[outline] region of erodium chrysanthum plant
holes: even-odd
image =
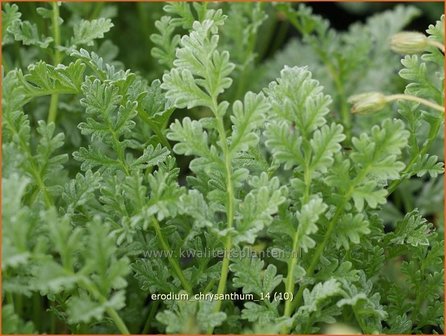
[[[422,12],[413,6],[401,6],[376,14],[340,33],[330,27],[329,21],[315,14],[306,4],[269,3],[149,3],[123,4],[53,3],[2,4],[2,325],[4,334],[48,333],[53,334],[259,333],[288,334],[355,333],[378,334],[444,333],[443,170],[444,70],[444,16],[439,16],[425,31],[403,31]],[[133,45],[136,34],[142,34],[144,43]],[[124,45],[119,29],[129,29]]]

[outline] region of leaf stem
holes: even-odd
[[[38,331],[40,328],[41,323],[42,319],[41,317],[42,305],[42,301],[40,296],[39,293],[34,293],[32,299],[32,320]]]
[[[160,301],[156,300],[158,301],[153,301],[149,311],[147,317],[145,324],[142,331],[142,334],[146,334],[148,333],[150,329],[150,325],[156,312],[159,305]]]
[[[411,316],[410,316],[412,321],[417,322],[417,319],[420,314],[420,309],[422,304],[425,297],[420,287],[420,283],[419,282],[417,286],[416,286],[418,290],[417,291],[415,303],[411,312]],[[424,276],[424,262],[422,261],[420,270],[421,276],[425,277]]]
[[[299,252],[299,245],[298,247],[299,239],[299,232],[297,228],[295,234],[293,238],[293,244],[290,258],[288,262],[288,275],[287,273],[285,292],[294,294],[295,283],[294,274]],[[310,192],[311,178],[312,180],[312,173],[309,167],[309,162],[307,158],[304,172],[304,176],[305,190],[302,200],[302,205],[304,205],[308,200]],[[292,304],[293,300],[291,299],[285,301],[284,316],[286,317],[290,317],[293,310]]]
[[[227,142],[223,119],[223,116],[218,113],[218,107],[216,98],[213,98],[213,112],[216,118],[218,131],[224,158],[226,178],[227,196],[226,213],[227,211],[227,229],[229,231],[224,243],[224,255],[220,278],[217,291],[218,296],[225,293],[228,274],[229,273],[230,253],[232,246],[231,228],[233,227],[234,207],[234,193],[232,179],[232,157]],[[217,300],[214,312],[219,312],[223,301]],[[208,333],[211,334],[214,328],[209,328]]]
[[[57,65],[61,60],[61,55],[59,49],[58,49],[61,44],[61,39],[59,23],[60,18],[59,7],[58,3],[56,2],[52,2],[52,28],[55,47],[54,52],[54,65]]]
[[[229,252],[232,246],[232,238],[229,234],[225,242],[224,249],[225,253],[223,261],[220,280],[218,284],[217,293],[219,295],[224,294],[226,290],[226,285],[229,268],[230,257],[229,256],[230,252]],[[221,300],[218,300],[216,306],[215,311],[217,312],[220,310],[222,302]]]
[[[184,289],[190,294],[192,293],[192,287],[188,281],[185,277],[183,272],[178,262],[170,254],[172,250],[169,244],[162,233],[160,225],[158,221],[155,217],[152,217],[152,223],[155,230],[156,234],[163,249],[166,253],[166,255],[170,264],[173,268],[181,283]]]
[[[346,138],[346,143],[349,144],[351,139],[351,129],[352,125],[351,118],[352,117],[349,108],[346,95],[344,86],[343,81],[338,74],[330,62],[330,60],[325,57],[322,57],[331,76],[335,84],[338,95],[339,103],[339,112],[341,117],[341,121],[344,127]]]
[[[257,34],[253,32],[248,38],[248,44],[246,47],[243,64],[241,66],[241,71],[239,76],[239,80],[237,83],[235,93],[235,99],[239,99],[245,92],[246,83],[246,79],[250,77],[249,75],[252,70],[253,66],[255,66],[256,57],[255,53],[255,49],[257,38]]]
[[[54,312],[55,311],[51,311],[50,316],[50,334],[57,334],[56,330],[57,328],[57,321],[56,316]]]
[[[274,37],[274,41],[269,41],[272,45],[270,49],[270,53],[273,54],[283,46],[289,30],[289,22],[284,20],[278,23],[279,27],[277,33],[273,35]]]
[[[112,319],[116,326],[122,334],[129,335],[130,333],[125,324],[119,315],[116,311],[116,310],[110,307],[109,306],[106,310],[109,315]]]
[[[434,40],[428,39],[428,44],[435,47],[439,49],[444,53],[445,53],[445,46],[440,42]]]
[[[438,111],[443,112],[445,111],[445,108],[442,106],[425,99],[413,95],[405,94],[392,94],[394,95],[389,95],[385,97],[386,101],[389,102],[396,100],[406,100],[415,102],[429,107]]]
[[[92,20],[98,18],[100,13],[101,13],[102,9],[104,5],[104,2],[97,2],[94,7],[90,15],[90,20]]]
[[[209,293],[210,290],[214,287],[216,280],[214,279],[210,281],[209,282],[206,286],[203,291],[203,293]]]
[[[60,13],[59,12],[59,6],[57,2],[52,2],[52,27],[54,43],[54,47],[53,62],[56,67],[61,61],[61,55],[58,49],[61,44],[61,40],[59,24]],[[54,93],[51,97],[49,110],[48,115],[48,123],[55,122],[57,114],[59,95]]]
[[[14,298],[12,293],[7,291],[6,292],[6,296],[8,304],[12,305],[14,307],[12,308],[16,308],[14,306]]]
[[[287,273],[285,292],[290,293],[294,293],[295,282],[294,279],[295,266],[297,263],[298,244],[299,240],[298,230],[296,230],[293,241],[293,245],[291,253],[291,257],[288,262],[288,275]],[[284,316],[290,317],[292,309],[292,300],[290,299],[285,301]]]

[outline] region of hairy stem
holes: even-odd
[[[90,15],[90,20],[92,20],[98,18],[101,12],[104,5],[104,2],[97,2],[94,7]]]
[[[246,90],[246,79],[250,77],[249,75],[252,70],[253,66],[255,66],[255,49],[257,38],[257,34],[254,33],[249,36],[248,43],[246,47],[245,55],[243,64],[241,66],[241,70],[239,78],[240,79],[237,83],[235,93],[235,99],[239,99],[243,94]]]
[[[291,257],[288,263],[288,271],[286,281],[285,291],[288,293],[294,293],[295,282],[294,279],[295,265],[297,264],[298,244],[299,239],[297,228],[293,241],[293,245],[291,253]],[[292,300],[290,299],[285,301],[284,316],[289,317],[291,316],[292,306]]]
[[[125,324],[119,315],[116,311],[116,310],[110,307],[109,306],[106,310],[108,314],[112,319],[116,326],[122,334],[128,335],[130,333]]]
[[[216,282],[216,280],[212,279],[214,280],[209,281],[209,282],[206,286],[202,292],[205,293],[209,293],[210,291],[214,286]]]
[[[300,248],[298,245],[299,239],[298,229],[296,228],[295,234],[293,238],[293,244],[290,258],[288,262],[288,272],[287,274],[285,292],[294,294],[295,283],[294,274]],[[304,171],[304,175],[305,191],[302,200],[302,205],[309,201],[308,200],[310,192],[311,179],[312,173],[309,168],[309,163],[306,159],[306,166]],[[285,301],[284,316],[286,317],[290,317],[293,310],[292,304],[293,300],[290,299]]]
[[[222,116],[218,114],[218,106],[215,97],[213,100],[213,111],[215,115],[217,123],[217,128],[222,149],[223,150],[226,176],[227,200],[226,208],[227,214],[227,228],[229,231],[233,227],[234,207],[234,193],[232,179],[232,156],[229,150]],[[218,296],[226,293],[226,284],[229,271],[230,255],[230,251],[232,247],[232,239],[231,232],[229,232],[224,243],[224,255],[220,278],[217,291]],[[215,308],[215,312],[219,312],[221,308],[222,300],[217,300]],[[208,331],[209,335],[213,331],[211,328]]]
[[[54,46],[53,63],[56,67],[61,61],[61,55],[58,49],[61,43],[61,39],[59,25],[59,16],[60,18],[59,10],[59,6],[57,2],[52,2],[52,29],[54,42]],[[59,94],[52,94],[50,104],[48,115],[48,123],[53,122],[56,120],[59,97]]]
[[[437,41],[428,39],[428,44],[430,44],[430,45],[435,47],[439,49],[444,53],[445,53],[445,48],[444,44],[441,43]]]
[[[226,142],[226,136],[224,132],[223,121],[220,117],[218,121],[221,141],[224,148],[225,164],[226,177],[227,187],[227,229],[231,229],[233,225],[234,207],[234,194],[232,182],[232,170],[231,159],[228,148]],[[224,246],[225,251],[220,279],[217,294],[224,294],[226,289],[226,285],[227,277],[229,269],[230,253],[229,253],[232,246],[232,238],[230,234],[227,235]],[[221,306],[221,301],[217,301],[216,310],[219,311]]]
[[[58,3],[56,2],[52,2],[52,29],[55,47],[54,50],[54,65],[55,65],[59,64],[61,60],[61,56],[60,52],[58,48],[61,44],[61,39],[59,23],[60,18],[59,7]]]
[[[444,112],[445,108],[442,106],[425,99],[413,95],[405,94],[394,94],[385,97],[386,101],[390,102],[396,100],[403,100],[412,101],[426,106],[441,112]]]
[[[190,294],[192,293],[192,287],[188,281],[185,277],[183,272],[179,264],[176,259],[175,260],[171,254],[172,250],[168,242],[164,237],[161,230],[158,220],[154,217],[152,217],[152,223],[159,241],[167,257],[169,262],[179,279],[184,289]]]
[[[346,144],[350,143],[352,122],[351,121],[351,113],[350,113],[347,99],[343,82],[344,82],[340,77],[330,62],[332,62],[323,56],[323,59],[335,85],[337,91],[339,102],[339,111],[341,119],[342,124],[343,124],[346,137]]]

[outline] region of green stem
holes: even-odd
[[[121,318],[116,311],[116,310],[110,307],[109,306],[106,310],[106,311],[108,314],[110,316],[121,333],[122,334],[129,335],[130,333],[125,324]]]
[[[136,3],[138,18],[139,18],[140,28],[142,32],[142,34],[144,38],[144,43],[146,44],[147,48],[147,52],[150,53],[150,49],[148,43],[149,45],[150,39],[149,40],[150,35],[149,26],[150,26],[149,9],[145,3],[138,2]]]
[[[42,319],[41,317],[42,305],[41,298],[39,294],[38,293],[34,293],[32,299],[32,320],[34,324],[38,331],[40,328],[41,323]]]
[[[218,296],[224,294],[226,290],[227,279],[229,271],[230,255],[230,251],[232,247],[232,238],[230,230],[233,226],[234,208],[234,193],[232,179],[232,156],[228,147],[224,125],[223,116],[218,114],[218,106],[215,97],[213,100],[213,111],[215,115],[217,123],[217,128],[222,149],[224,155],[226,179],[227,195],[227,202],[226,206],[228,235],[226,237],[224,244],[224,255],[220,278],[217,291]],[[223,301],[217,300],[214,312],[219,312]],[[213,329],[209,327],[208,333],[211,334]]]
[[[51,311],[50,316],[50,334],[57,334],[56,329],[57,331],[57,321],[56,316],[54,312],[55,311]]]
[[[271,41],[272,45],[271,50],[270,48],[271,55],[275,53],[283,44],[286,38],[287,33],[289,29],[289,22],[287,21],[280,21],[279,24],[279,28],[277,34],[274,34],[274,41]]]
[[[211,279],[213,280],[209,281],[208,285],[204,288],[203,293],[209,293],[210,291],[214,286],[216,281],[214,280],[216,279]]]
[[[16,297],[15,302],[15,311],[18,315],[22,315],[23,311],[23,295],[19,294],[16,294],[15,297]]]
[[[150,325],[157,310],[160,302],[159,300],[152,302],[150,309],[148,313],[146,321],[144,326],[142,332],[143,335],[148,333],[150,329]]]
[[[155,230],[156,234],[163,249],[166,253],[165,254],[167,257],[170,264],[173,268],[181,283],[184,289],[190,294],[192,293],[192,287],[188,281],[185,277],[179,264],[170,254],[172,250],[169,244],[162,233],[161,228],[158,221],[155,217],[152,217],[152,223]]]
[[[8,304],[12,305],[14,308],[14,298],[12,293],[10,292],[6,292],[6,296]]]
[[[220,295],[225,293],[226,289],[227,278],[229,270],[230,257],[229,257],[231,246],[232,248],[232,238],[229,234],[225,242],[224,249],[224,253],[225,253],[223,261],[222,266],[221,274],[219,284],[218,282],[217,294]],[[221,300],[218,300],[215,309],[216,312],[220,311],[222,302]]]
[[[92,20],[98,18],[104,5],[104,2],[97,2],[94,7],[92,12],[90,16],[90,20]]]
[[[430,101],[413,95],[405,94],[394,94],[385,97],[386,101],[389,102],[396,100],[404,100],[411,101],[427,106],[440,112],[444,113],[445,109],[443,106],[437,104]]]
[[[434,40],[428,39],[428,44],[430,44],[430,45],[435,47],[439,49],[444,53],[445,53],[445,46],[440,42]]]
[[[61,44],[61,39],[59,21],[60,19],[59,6],[57,2],[52,2],[52,28],[55,47],[54,52],[54,65],[60,64],[61,56],[59,49],[58,49]]]
[[[339,104],[339,109],[342,123],[344,127],[346,138],[346,143],[349,144],[351,137],[351,129],[352,125],[351,116],[343,82],[343,80],[339,77],[337,73],[331,64],[327,59],[326,61],[326,65],[329,72],[335,84],[336,89],[338,94]]]
[[[59,95],[57,94],[52,94],[51,97],[50,101],[50,105],[47,122],[49,123],[51,122],[55,122],[57,114],[57,110],[58,104]]]
[[[233,100],[240,98],[246,90],[246,79],[250,77],[249,75],[252,68],[255,63],[254,52],[257,40],[257,34],[253,33],[248,40],[248,44],[246,47],[244,62],[241,69],[235,92],[235,96]]]
[[[61,56],[60,52],[58,48],[61,44],[61,40],[59,24],[59,16],[60,18],[59,10],[59,6],[57,2],[52,2],[52,27],[54,43],[54,48],[53,63],[56,67],[61,61]],[[57,114],[58,102],[59,98],[58,94],[53,94],[51,97],[49,110],[48,115],[48,123],[55,122]]]
[[[269,25],[267,20],[267,26],[265,26],[265,28],[266,32],[263,32],[262,36],[263,38],[258,42],[260,42],[259,49],[259,59],[260,61],[264,60],[266,56],[270,49],[269,48],[273,42],[272,38],[276,39],[275,38],[276,34],[274,34],[277,26],[278,22],[277,18],[272,18],[272,22],[270,22]]]
[[[295,266],[297,263],[298,244],[299,240],[298,230],[296,230],[293,241],[293,245],[291,253],[291,257],[288,263],[288,272],[286,280],[286,284],[285,291],[288,293],[294,293],[295,282],[294,279]],[[291,317],[292,305],[292,300],[285,300],[284,317]]]
[[[341,118],[341,120],[345,130],[346,140],[345,140],[347,144],[350,144],[351,139],[352,135],[352,122],[351,118],[352,116],[349,110],[347,99],[345,92],[342,87],[342,90],[339,99]]]
[[[415,303],[411,312],[411,320],[415,322],[415,323],[418,322],[417,319],[420,314],[421,306],[423,302],[424,296],[425,298],[424,293],[421,289],[421,292],[419,286],[417,286],[417,291]],[[421,275],[423,276],[424,270],[424,264],[422,263],[421,271]]]
[[[294,274],[300,248],[298,245],[299,243],[299,232],[297,228],[293,238],[293,244],[290,258],[288,264],[288,271],[285,290],[288,293],[294,293],[295,283]],[[309,160],[307,159],[304,171],[304,175],[305,189],[302,201],[303,206],[308,200],[310,193],[310,188],[312,176],[312,173],[309,167]],[[285,301],[284,316],[286,317],[290,317],[293,310],[292,304],[293,300],[291,299]]]
[[[125,153],[123,147],[122,147],[118,137],[111,124],[109,122],[109,130],[112,135],[113,146],[115,151],[116,151],[118,157],[118,161],[120,162],[121,167],[127,176],[129,177],[130,173],[125,157]]]

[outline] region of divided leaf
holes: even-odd
[[[73,37],[70,42],[70,45],[74,47],[81,45],[85,45],[89,46],[93,45],[94,40],[97,39],[103,38],[105,33],[106,33],[114,26],[110,19],[100,18],[89,21],[82,20],[76,24],[73,28]]]
[[[303,205],[300,211],[296,212],[296,216],[298,221],[297,233],[298,239],[298,244],[306,253],[311,248],[315,247],[316,243],[310,236],[312,234],[318,231],[318,226],[316,225],[320,217],[326,210],[327,206],[319,196],[315,196],[307,203]]]
[[[256,257],[252,256],[253,257],[246,257],[236,258],[230,266],[230,270],[234,272],[233,285],[237,288],[242,288],[243,293],[253,293],[259,295],[272,292],[282,281],[282,275],[277,275],[277,268],[271,264],[264,270],[264,261]]]

